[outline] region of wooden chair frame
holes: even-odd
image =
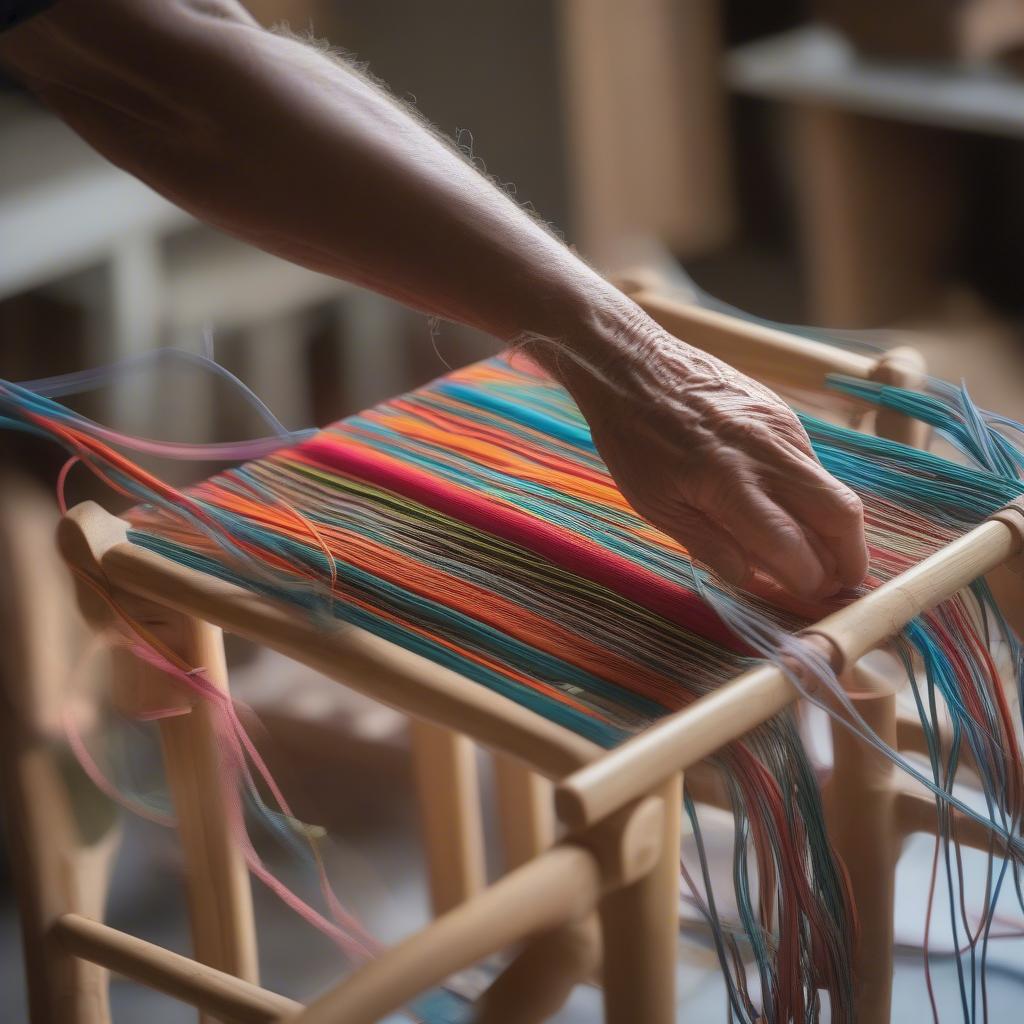
[[[210,722],[152,667],[135,665],[129,687],[133,700],[166,710],[173,699],[181,713],[161,720],[168,779],[178,813],[188,872],[195,961],[105,927],[72,894],[54,894],[38,911],[37,932],[46,940],[37,967],[64,1015],[43,1012],[33,1020],[98,1024],[106,1018],[65,970],[68,962],[99,964],[192,1003],[217,1018],[260,1021],[292,1019],[337,1024],[377,1020],[460,968],[520,940],[529,940],[483,1004],[481,1021],[541,1021],[555,1010],[576,980],[589,976],[600,961],[608,1024],[638,1020],[658,1024],[674,1021],[681,778],[715,803],[713,787],[703,785],[700,762],[793,702],[798,692],[780,668],[760,665],[609,752],[468,680],[356,628],[325,630],[295,611],[131,545],[123,522],[88,503],[69,512],[58,528],[60,550],[80,581],[80,605],[93,622],[109,622],[110,606],[96,600],[96,587],[188,661],[226,685],[220,630],[251,638],[410,715],[418,723],[414,733],[437,921],[364,967],[306,1009],[256,986],[254,933],[248,881],[218,806]],[[889,1020],[894,866],[901,838],[911,831],[935,832],[933,799],[894,778],[890,764],[837,732],[835,772],[825,797],[835,807],[833,839],[852,870],[850,874],[863,931],[856,963],[858,1020],[874,1024]],[[862,655],[882,644],[915,616],[1018,554],[1024,542],[1024,512],[1012,505],[948,547],[807,631],[850,679]],[[875,360],[641,293],[641,302],[673,331],[745,369],[756,370],[766,346],[786,355],[786,377],[806,387],[829,372],[908,381],[921,371],[905,356]],[[520,866],[484,890],[478,808],[468,752],[473,741],[499,754],[509,862]],[[893,694],[871,689],[871,674],[858,672],[854,703],[887,742],[922,749],[919,722],[898,729]],[[550,793],[541,779],[552,780],[565,839],[551,848]],[[988,848],[986,831],[965,821],[957,829],[961,842]]]

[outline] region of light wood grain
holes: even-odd
[[[302,1010],[301,1004],[226,973],[77,914],[65,914],[56,921],[52,930],[52,938],[70,953],[90,963],[97,964],[158,991],[190,1004],[221,1019],[242,1024],[272,1024],[290,1019]]]
[[[471,901],[462,904],[358,971],[309,1006],[298,1019],[303,1024],[373,1024],[386,1014],[402,1006],[419,993],[444,980],[450,974],[528,936],[542,934],[589,913],[597,903],[603,884],[597,861],[591,853],[576,845],[563,845],[552,850],[495,883]]]
[[[797,697],[797,690],[780,669],[767,663],[746,672],[680,712],[666,718],[563,781],[556,787],[556,806],[560,819],[571,828],[579,828],[600,819],[649,790],[673,770],[684,770],[773,715]],[[898,631],[915,616],[939,603],[994,567],[1016,556],[1021,547],[1021,535],[1007,522],[990,519],[904,573],[823,620],[804,633],[826,639],[836,655],[834,666],[839,671]]]
[[[441,915],[481,891],[486,881],[479,783],[474,746],[467,737],[432,723],[414,720],[411,724],[411,735],[415,786],[427,860],[432,909],[435,915]]]
[[[62,521],[59,537],[67,556],[81,564],[91,558],[106,587],[153,601],[170,610],[197,617],[281,653],[409,715],[457,730],[488,748],[510,754],[551,778],[559,778],[602,754],[600,747],[482,686],[355,627],[312,622],[307,615],[181,565],[124,541],[124,523],[89,502],[72,509]]]
[[[553,791],[550,782],[531,770],[521,762],[498,754],[494,760],[496,793],[505,871],[512,870],[547,849],[553,844],[555,829]]]

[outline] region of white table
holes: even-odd
[[[26,97],[0,95],[0,300],[37,287],[59,284],[90,308],[90,363],[99,364],[153,350],[163,343],[198,351],[205,327],[245,333],[249,355],[246,375],[254,388],[293,426],[308,425],[310,413],[302,337],[305,314],[317,306],[336,306],[341,335],[351,338],[345,349],[345,392],[350,403],[370,403],[400,390],[403,383],[403,330],[397,307],[368,293],[278,259],[213,232],[184,233],[195,220],[128,173],[114,167],[57,118]],[[152,387],[116,387],[104,415],[131,433],[159,430],[160,406]],[[211,440],[212,411],[208,381],[198,380],[187,417],[194,441]],[[74,275],[93,266],[104,269],[104,288],[77,288]]]
[[[160,237],[191,222],[190,216],[96,153],[60,120],[25,97],[4,96],[0,98],[0,299],[34,288],[52,284],[94,265],[105,269],[105,288],[91,336],[93,361],[102,362],[147,351],[160,343]],[[119,403],[116,390],[111,413],[116,420],[131,419],[133,411]]]
[[[861,57],[836,33],[822,27],[809,26],[737,48],[728,56],[725,74],[735,92],[783,103],[793,131],[788,149],[792,154],[813,320],[836,326],[869,326],[888,322],[927,302],[941,280],[953,246],[958,195],[955,152],[964,132],[1017,139],[1024,138],[1024,81],[1003,69],[982,65],[903,63]]]
[[[820,103],[851,112],[916,124],[1024,139],[1024,79],[1004,69],[988,65],[900,64],[861,57],[837,32],[813,25],[739,47],[730,53],[725,70],[729,83],[737,92],[790,102]]]

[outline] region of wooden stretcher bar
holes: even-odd
[[[481,1009],[480,1024],[542,1021],[595,956],[589,923],[598,916],[606,952],[602,966],[608,1024],[644,1019],[647,1024],[675,1021],[676,895],[681,771],[690,768],[694,793],[715,803],[725,802],[700,761],[790,704],[799,692],[778,667],[762,664],[610,753],[489,690],[352,626],[328,630],[297,612],[129,544],[125,524],[92,505],[72,510],[60,526],[60,547],[80,581],[80,605],[103,622],[111,610],[95,600],[98,587],[195,665],[207,663],[220,645],[218,626],[281,652],[426,723],[421,754],[433,749],[433,787],[459,794],[443,804],[438,823],[473,841],[458,844],[467,855],[439,888],[448,892],[435,923],[362,969],[303,1012],[300,1019],[322,1024],[376,1020],[449,974],[514,941],[529,940],[500,995]],[[125,972],[223,1017],[278,1012],[293,1020],[298,1006],[244,981],[235,989],[223,978],[254,973],[254,928],[247,896],[237,889],[240,862],[225,849],[230,838],[204,827],[217,802],[208,798],[191,836],[183,832],[190,873],[200,863],[218,864],[201,884],[236,891],[236,897],[206,906],[196,932],[198,958],[214,965],[191,972],[169,954],[76,914],[57,913],[51,928],[65,954]],[[835,771],[825,801],[853,806],[837,844],[848,863],[859,856],[874,874],[853,878],[855,897],[866,922],[877,969],[858,996],[858,1020],[871,1024],[887,1020],[891,960],[892,868],[900,841],[911,831],[935,832],[934,804],[928,792],[892,780],[891,766],[838,737]],[[837,669],[852,669],[861,654],[883,642],[915,615],[1019,553],[1024,524],[1020,510],[1011,509],[808,631],[807,643],[820,645]],[[913,386],[922,370],[914,354],[889,353],[877,360],[639,290],[633,296],[669,330],[756,375],[818,390],[829,372]],[[502,755],[502,803],[532,817],[529,833],[511,855],[520,867],[483,892],[473,835],[480,827],[462,790],[465,736]],[[181,700],[180,717],[167,720],[180,736],[181,756],[167,762],[178,801],[194,805],[198,787],[213,793],[210,765],[190,755],[210,742],[200,716],[154,670],[132,684],[137,698],[165,708],[169,699]],[[891,693],[858,695],[857,707],[888,743],[897,743],[897,717]],[[552,830],[541,804],[549,797],[533,772],[556,781],[556,808],[569,835],[545,854]],[[992,841],[988,830],[972,821],[956,821],[958,840],[985,849]],[[899,416],[877,422],[884,436],[911,441],[918,426]],[[548,950],[559,971],[537,972],[536,950]],[[899,731],[909,748],[922,738],[910,724]],[[102,1012],[76,1017],[76,1024],[106,1024]],[[871,974],[859,956],[856,970]]]
[[[782,669],[772,664],[761,664],[700,699],[686,709],[664,719],[561,782],[556,788],[556,806],[560,819],[571,828],[585,827],[623,806],[673,772],[683,770],[701,761],[736,735],[745,733],[795,700],[800,692]],[[1017,556],[1024,545],[1024,514],[998,514],[915,566],[806,630],[804,634],[826,640],[833,668],[839,672],[900,630],[917,615],[931,608],[986,573]]]
[[[556,789],[556,810],[572,837],[584,836],[632,808],[717,750],[757,726],[796,700],[799,691],[780,668],[764,663],[562,779]],[[562,924],[593,906],[593,892],[580,898],[583,860],[565,874],[559,899],[571,899],[574,914],[560,912],[563,902],[517,910],[518,917],[496,913],[497,907],[519,907],[537,899],[531,887],[553,867],[545,854],[442,917],[421,934],[360,972],[299,1019],[315,1022],[372,1020],[403,1003],[417,985],[425,986],[512,940]],[[1024,512],[1012,505],[934,555],[807,630],[807,639],[829,652],[837,671],[880,644],[910,621],[996,566],[1016,557],[1024,544]],[[229,626],[244,622],[251,612],[252,596],[119,540],[103,550],[87,541],[98,510],[81,509],[70,512],[61,529],[65,552],[96,558],[89,571],[98,572],[112,592],[160,600],[179,611],[206,615]],[[260,641],[343,678],[349,665],[369,656],[364,648],[353,658],[349,630],[323,635],[315,624],[264,613],[260,619]],[[416,659],[411,676],[385,671],[382,689],[396,705],[443,719],[453,695],[442,690],[438,704],[433,690],[427,705],[417,692],[422,668]],[[926,826],[930,797],[900,789],[891,791],[904,824],[895,823],[890,835],[899,839],[908,829]],[[631,924],[623,933],[643,948],[643,937],[654,924],[649,912],[637,915],[645,900],[627,895]],[[487,722],[486,737],[499,725],[493,716],[508,710],[504,704],[490,706],[487,716],[469,716],[468,725]],[[652,1004],[650,1020],[665,1020],[670,997],[662,993]],[[864,792],[851,768],[844,773],[843,783],[849,792]],[[520,735],[512,728],[500,748],[516,757],[524,754],[509,737]],[[476,684],[454,677],[467,693],[481,689]],[[986,841],[983,828],[970,837],[980,846]],[[531,736],[526,754],[541,750]],[[891,913],[891,899],[879,902]]]

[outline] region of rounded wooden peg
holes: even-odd
[[[1011,561],[1006,563],[1007,567],[1020,574],[1024,574],[1024,560],[1021,556],[1024,548],[1024,499],[1017,498],[992,514],[989,518],[1003,523],[1011,529],[1017,539],[1018,545],[1017,556]]]
[[[104,628],[112,624],[115,618],[110,605],[82,578],[83,574],[101,586],[105,586],[105,577],[101,561],[108,550],[127,540],[127,524],[94,502],[89,501],[72,508],[58,523],[56,535],[58,550],[73,573],[80,610],[88,622],[96,628]]]
[[[1012,531],[1018,542],[1017,554],[1004,564],[991,571],[987,576],[987,581],[1005,617],[1019,637],[1024,637],[1024,601],[1021,596],[1024,583],[1024,500],[1017,498],[989,517],[1003,523]]]
[[[663,836],[666,813],[664,801],[661,797],[650,796],[640,800],[618,812],[577,840],[593,853],[600,867],[606,889],[623,888],[641,879],[654,868],[663,850]]]
[[[57,529],[57,541],[60,552],[69,565],[80,568],[97,576],[102,576],[102,559],[113,546],[127,541],[128,523],[114,516],[93,501],[86,501],[69,510],[62,518]]]
[[[913,390],[921,387],[926,377],[926,364],[920,352],[910,346],[898,346],[889,350],[878,360],[869,376],[872,381]],[[880,408],[876,412],[875,431],[878,436],[914,447],[921,448],[926,446],[929,428],[927,424],[892,409]]]
[[[152,601],[129,594],[110,585],[102,564],[108,552],[127,541],[128,524],[93,502],[85,502],[70,510],[57,525],[57,543],[61,554],[72,571],[81,612],[94,628],[103,629],[128,624],[118,616],[117,609],[173,651],[188,650],[192,644],[191,630],[195,628],[193,620],[172,612]],[[187,712],[194,704],[190,695],[151,665],[145,665],[126,649],[115,651],[113,701],[122,712],[133,717],[152,718]],[[105,600],[100,591],[107,593],[111,600]]]
[[[913,346],[895,346],[884,353],[877,361],[872,379],[881,383],[891,383],[906,387],[916,387],[923,383],[927,368],[923,355]]]

